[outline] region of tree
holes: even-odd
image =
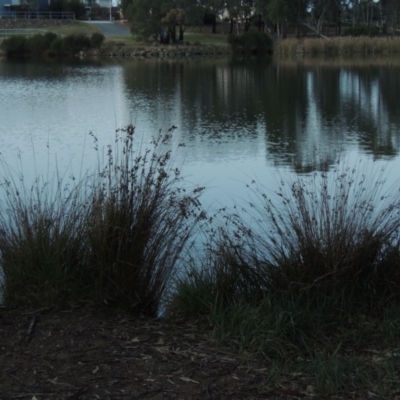
[[[381,9],[381,19],[383,27],[386,31],[386,27],[390,27],[393,33],[395,29],[395,25],[399,23],[400,17],[400,5],[398,0],[380,0],[379,4]]]
[[[267,7],[268,16],[276,25],[277,35],[285,37],[286,35],[287,24],[290,22],[295,22],[297,18],[297,1],[289,0],[270,0],[270,1]]]
[[[190,24],[199,24],[204,11],[197,0],[182,0],[178,1],[170,0],[122,0],[121,7],[126,10],[125,14],[131,24],[131,32],[144,38],[147,39],[151,36],[156,40],[160,37],[160,42],[169,43],[169,39],[176,43],[176,28],[179,27],[179,40],[183,40],[184,36],[185,27]],[[163,35],[165,29],[167,33]]]
[[[198,4],[204,11],[204,21],[211,22],[212,28],[212,33],[216,33],[217,20],[221,18],[224,12],[225,8],[225,0],[199,0]]]
[[[184,32],[184,28],[187,23],[186,12],[182,9],[171,9],[162,20],[163,24],[167,25],[168,37],[174,42],[176,42],[176,27],[179,26],[180,32],[179,41],[183,41]]]
[[[163,27],[162,20],[165,14],[162,11],[163,3],[166,3],[161,0],[132,0],[132,4],[127,4],[125,14],[131,25],[131,32],[147,40],[151,35],[156,41]]]

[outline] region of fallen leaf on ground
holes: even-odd
[[[181,380],[185,382],[189,382],[199,384],[199,382],[187,377],[180,377]]]

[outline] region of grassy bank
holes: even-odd
[[[262,390],[264,398],[276,391],[284,395],[345,398],[396,398],[399,392],[400,364],[400,257],[399,252],[400,196],[397,188],[387,193],[380,192],[384,178],[380,172],[340,165],[332,182],[325,172],[283,183],[278,195],[271,197],[255,184],[251,190],[258,200],[256,206],[248,203],[246,220],[239,218],[234,210],[220,211],[212,221],[206,219],[200,204],[202,188],[195,188],[190,192],[173,162],[174,148],[168,134],[155,138],[153,145],[145,149],[130,127],[118,136],[118,147],[110,149],[106,164],[65,191],[66,183],[56,178],[51,182],[38,180],[34,190],[19,183],[19,177],[11,177],[4,164],[2,186],[7,203],[3,203],[0,215],[0,255],[6,278],[5,301],[8,306],[29,304],[33,308],[56,304],[63,307],[88,303],[126,309],[135,314],[156,316],[163,307],[167,317],[185,321],[184,326],[196,326],[245,358],[257,359],[261,366],[256,371],[264,377]],[[190,246],[199,231],[206,233],[206,249],[198,258]],[[167,351],[158,336],[150,343],[161,351]],[[130,46],[115,39],[111,44],[122,51]],[[130,39],[137,51],[151,51]],[[92,377],[97,367],[95,362],[88,375]],[[75,337],[83,337],[80,327]],[[118,349],[128,345],[124,339]],[[55,355],[49,354],[49,364]],[[67,323],[75,328],[74,320]]]
[[[99,29],[95,25],[80,21],[38,20],[0,20],[0,29],[39,29],[41,35],[48,31],[62,37],[69,36],[86,36],[90,38],[94,33],[101,33]],[[155,50],[153,42],[145,42],[132,35],[126,36],[107,36],[105,39],[102,54],[107,55],[111,53],[119,53],[122,47],[124,48],[124,53],[129,54],[136,53],[145,50],[147,54]],[[195,31],[188,31],[185,35],[185,42],[194,45],[203,47],[202,51],[207,53],[222,52],[226,52],[229,48],[227,42],[228,35],[203,33]],[[171,45],[169,46],[163,46],[167,52],[178,52],[177,46]],[[126,25],[126,23],[122,22],[120,23]],[[199,53],[200,49],[195,52]],[[88,49],[83,48],[84,51]]]
[[[372,171],[361,165],[338,164],[333,171],[292,179],[282,179],[281,188],[271,197],[256,183],[249,185],[253,199],[244,210],[246,217],[240,217],[235,210],[222,209],[208,213],[201,208],[200,197],[205,188],[189,186],[181,177],[181,171],[174,163],[174,156],[181,148],[172,141],[173,130],[155,136],[150,147],[136,138],[133,126],[117,133],[114,147],[108,147],[105,161],[78,182],[66,182],[57,176],[51,182],[38,178],[32,187],[28,187],[3,163],[2,195],[3,201],[0,216],[0,259],[4,274],[4,299],[6,305],[41,306],[95,303],[126,309],[135,314],[155,316],[163,309],[165,317],[185,319],[203,329],[212,328],[212,338],[226,344],[244,356],[256,357],[264,364],[271,388],[289,378],[292,389],[311,395],[371,394],[380,398],[391,398],[399,391],[400,357],[400,194],[397,188],[383,193],[384,171]],[[205,250],[199,255],[191,245],[204,237]]]
[[[274,52],[279,56],[308,55],[314,56],[317,55],[342,56],[355,55],[394,55],[400,54],[400,37],[333,37],[328,39],[322,38],[309,38],[299,39],[293,38],[282,40],[276,43]]]
[[[326,395],[347,396],[350,391],[359,394],[369,392],[379,398],[390,398],[399,391],[400,357],[399,347],[400,327],[400,198],[398,189],[382,194],[383,175],[379,172],[373,173],[347,165],[338,165],[332,181],[326,173],[315,173],[313,177],[284,181],[275,196],[269,196],[258,186],[253,186],[253,193],[259,201],[248,204],[246,211],[251,222],[245,222],[235,214],[225,215],[225,225],[213,230],[209,239],[207,257],[192,267],[178,279],[170,311],[186,318],[196,318],[213,327],[215,339],[232,345],[243,354],[255,354],[264,360],[273,386],[283,379],[290,379],[293,389],[301,386],[308,395]]]
[[[0,39],[0,50],[4,56],[11,57],[27,57],[31,58],[54,57],[103,57],[173,57],[207,55],[215,55],[232,54],[231,48],[226,45],[205,44],[197,42],[172,45],[167,46],[163,45],[138,42],[133,37],[123,38],[105,38],[101,33],[95,32],[90,35],[81,33],[77,33],[66,36],[59,36],[52,32],[41,33],[28,37],[17,35],[8,38]]]

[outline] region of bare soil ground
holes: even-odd
[[[57,399],[81,400],[88,399],[280,399],[303,397],[304,394],[286,387],[271,392],[267,387],[268,371],[260,362],[240,359],[234,351],[220,347],[210,339],[210,331],[200,332],[196,326],[185,322],[154,319],[136,318],[122,312],[110,309],[100,309],[87,306],[62,310],[52,309],[33,310],[0,308],[0,400],[25,399],[34,400]]]

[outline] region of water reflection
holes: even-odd
[[[356,63],[331,61],[277,62],[267,59],[235,60],[223,58],[186,59],[175,60],[130,60],[125,62],[63,63],[0,62],[0,145],[3,150],[18,149],[25,153],[33,141],[42,158],[48,153],[46,144],[51,143],[55,152],[66,161],[81,153],[88,131],[94,132],[105,143],[111,142],[115,128],[131,123],[148,138],[160,129],[177,126],[177,139],[186,143],[185,163],[193,170],[211,165],[242,170],[245,174],[272,167],[285,168],[304,173],[329,167],[343,152],[357,152],[378,159],[397,160],[399,146],[400,114],[397,101],[400,90],[400,62],[370,60]],[[91,157],[81,156],[89,165]]]
[[[136,100],[132,101],[132,107],[138,104],[138,97],[147,104],[146,111],[155,119],[168,120],[172,114],[182,129],[183,139],[203,148],[202,154],[211,155],[215,146],[222,146],[227,157],[234,146],[250,146],[262,136],[265,143],[267,163],[280,166],[289,165],[296,171],[309,171],[326,164],[326,160],[335,160],[337,154],[349,149],[357,149],[360,153],[372,155],[377,158],[385,157],[392,158],[398,154],[399,111],[396,105],[396,96],[399,91],[399,66],[376,65],[348,66],[327,65],[282,64],[262,61],[219,61],[200,60],[195,63],[187,61],[175,62],[156,61],[138,64],[133,68],[124,68],[124,74],[127,90]]]

